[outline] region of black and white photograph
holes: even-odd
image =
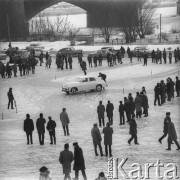
[[[163,180],[170,179],[175,180],[180,178],[180,0],[0,0],[0,180],[115,180],[138,179]]]

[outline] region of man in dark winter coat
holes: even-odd
[[[152,52],[151,51],[152,63],[155,63],[155,53],[154,48]]]
[[[160,91],[161,93],[160,83],[157,83],[157,84],[154,89],[155,95],[154,105],[156,105],[156,101],[158,101],[158,105],[160,106],[161,105],[160,102]]]
[[[4,64],[0,61],[0,73],[3,79],[4,77],[5,79],[5,74],[6,68]]]
[[[132,63],[133,53],[130,51],[129,53],[130,63]]]
[[[93,67],[92,64],[92,59],[91,55],[88,55],[87,59],[89,64],[89,67]]]
[[[69,152],[69,144],[65,144],[64,147],[64,151],[62,151],[60,152],[59,161],[62,165],[63,167],[63,174],[65,174],[64,180],[71,180],[70,174],[71,172],[71,164],[74,159],[73,154],[70,150]]]
[[[112,126],[113,123],[113,115],[114,105],[112,103],[111,104],[109,100],[108,103],[106,107],[106,111],[109,122]]]
[[[144,51],[143,57],[144,59],[144,65],[142,66],[147,66],[147,62],[148,56],[147,52]]]
[[[166,112],[166,116],[164,120],[164,126],[163,133],[164,133],[162,137],[160,137],[158,141],[160,141],[158,142],[162,144],[162,140],[168,135],[168,120],[171,119],[170,116],[170,112]]]
[[[167,61],[165,60],[167,60],[167,56],[165,48],[164,47],[163,54],[164,63],[165,65]]]
[[[7,94],[8,98],[8,110],[11,103],[11,109],[14,109],[13,106],[14,97],[12,92],[12,88],[9,88],[9,90]]]
[[[145,118],[146,117],[148,116],[148,110],[149,106],[147,94],[146,96],[145,92],[141,92],[142,104],[141,104],[143,108],[143,112]]]
[[[126,113],[127,122],[131,121],[130,120],[130,105],[128,100],[127,97],[124,97],[124,110]]]
[[[98,106],[97,109],[98,117],[99,121],[99,125],[101,128],[101,120],[104,128],[105,125],[104,120],[104,118],[105,107],[102,103],[102,101],[100,101]]]
[[[177,75],[176,77],[176,87],[175,85],[177,96],[175,97],[179,97],[180,91],[180,81]]]
[[[102,139],[98,126],[97,128],[97,124],[94,124],[94,125],[91,131],[91,134],[93,141],[95,153],[96,156],[98,156],[97,150],[97,146],[99,146],[99,148],[101,156],[105,156],[103,154],[101,143]]]
[[[102,81],[103,79],[106,84],[106,78],[107,76],[105,74],[101,73],[100,72],[98,77],[101,77]]]
[[[180,150],[180,146],[177,140],[177,136],[175,127],[173,122],[171,122],[171,119],[166,120],[168,121],[168,149],[165,150],[171,150],[171,145],[173,140],[174,141],[177,147],[176,151],[177,150]]]
[[[122,102],[123,101],[120,101],[119,110],[120,120],[120,124],[119,125],[125,124],[124,110],[124,106]]]
[[[139,143],[137,141],[137,126],[136,122],[134,118],[132,118],[130,122],[130,129],[129,134],[131,134],[131,138],[128,140],[128,144],[131,145],[131,142],[134,138],[134,142],[137,146]]]
[[[120,51],[122,55],[122,58],[124,58],[125,51],[124,47],[121,46]]]
[[[166,101],[166,83],[165,85],[164,80],[161,80],[160,87],[161,91],[160,89],[161,103],[162,104],[164,104]]]
[[[75,142],[74,144],[73,142],[74,150],[74,164],[73,169],[75,172],[75,180],[78,180],[79,174],[79,170],[81,170],[84,180],[88,180],[87,179],[85,171],[85,163],[82,149],[80,148],[77,142]]]
[[[171,101],[172,95],[172,86],[171,88],[172,85],[169,78],[167,78],[166,88],[167,90],[167,100],[170,101]]]
[[[29,144],[29,139],[32,145],[33,143],[32,133],[34,130],[34,124],[32,119],[30,119],[30,115],[28,114],[26,114],[26,119],[24,121],[24,131],[26,132],[27,140],[27,144]]]
[[[104,138],[105,152],[106,156],[108,156],[108,145],[109,147],[109,156],[112,157],[112,152],[111,148],[112,144],[112,138],[113,130],[110,126],[110,125],[109,121],[106,125],[107,126],[103,128]]]
[[[68,60],[67,55],[64,56],[66,66],[65,66],[67,70],[68,68]]]
[[[99,66],[102,66],[102,62],[103,58],[101,52],[98,57],[99,62]]]
[[[20,76],[22,76],[22,69],[23,71],[22,67],[22,63],[20,63],[18,64],[19,68]]]
[[[128,99],[129,103],[129,116],[130,114],[129,119],[131,120],[135,115],[134,110],[135,112],[135,103],[131,94],[130,92]]]
[[[52,119],[50,116],[48,118],[49,120],[47,124],[47,126],[46,128],[49,132],[50,138],[51,143],[49,144],[53,144],[53,140],[55,145],[56,143],[56,138],[55,134],[56,122],[53,120]]]
[[[98,58],[96,54],[93,59],[94,67],[97,67],[97,62]]]
[[[66,108],[63,108],[61,113],[60,114],[60,120],[62,124],[64,133],[64,136],[69,135],[67,136],[71,135],[69,133],[69,127],[68,126],[70,122],[69,117],[66,111]]]
[[[86,64],[86,63],[87,62],[83,61],[81,63],[81,67],[84,72],[84,75],[88,74],[86,72],[87,69]]]
[[[128,46],[127,51],[128,56],[129,58],[130,49]]]
[[[83,62],[82,58],[82,54],[80,52],[78,55],[78,60],[81,67],[82,60]]]
[[[142,105],[142,99],[139,93],[139,92],[136,93],[135,102],[136,116],[137,119],[138,117],[141,118],[142,112],[142,107],[141,109]]]
[[[170,78],[169,78],[171,86],[171,91],[170,89],[171,93],[171,97],[174,98],[174,96],[175,88],[174,90],[175,82]]]
[[[72,56],[70,54],[68,57],[69,68],[72,69],[72,64],[73,60],[72,62]]]
[[[40,113],[40,117],[37,119],[36,124],[37,129],[39,137],[39,141],[40,145],[44,145],[44,140],[45,126],[46,121],[43,117],[43,115],[44,114]]]

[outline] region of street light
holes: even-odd
[[[161,42],[161,13],[160,15],[160,44]]]

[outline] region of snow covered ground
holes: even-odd
[[[102,100],[105,106],[109,100],[115,105],[114,116],[114,123],[113,128],[114,130],[112,151],[114,158],[129,158],[124,167],[126,171],[132,170],[131,163],[138,163],[142,165],[144,174],[144,163],[156,163],[158,159],[163,163],[175,163],[178,168],[178,176],[180,176],[179,172],[180,168],[179,159],[179,155],[180,151],[176,151],[176,146],[172,144],[172,151],[164,151],[167,147],[167,138],[165,138],[162,145],[156,140],[162,135],[164,118],[167,111],[171,111],[171,118],[175,125],[178,136],[180,139],[179,112],[180,98],[176,98],[162,106],[154,106],[153,101],[154,97],[153,90],[156,83],[169,77],[175,78],[178,74],[179,67],[174,62],[174,58],[172,64],[152,64],[150,59],[147,67],[142,66],[142,63],[137,62],[136,57],[133,61],[133,65],[129,64],[129,59],[125,58],[123,65],[118,65],[111,68],[107,67],[106,61],[103,61],[103,67],[91,68],[87,70],[88,75],[98,76],[99,72],[107,74],[108,87],[102,92],[94,92],[83,94],[67,95],[61,91],[62,84],[68,80],[83,74],[76,59],[74,59],[73,70],[57,70],[53,58],[53,64],[51,69],[47,69],[38,65],[36,68],[36,74],[27,76],[20,77],[8,79],[0,79],[0,113],[4,115],[4,119],[0,118],[0,180],[31,180],[38,179],[39,175],[38,169],[44,165],[50,169],[52,179],[55,180],[63,179],[62,168],[58,160],[60,151],[62,151],[65,143],[70,143],[70,150],[73,151],[72,143],[77,141],[82,148],[84,153],[87,174],[88,180],[94,180],[100,171],[107,173],[107,158],[95,157],[91,134],[91,129],[94,123],[98,122],[96,110],[99,101]],[[129,125],[119,126],[119,121],[118,106],[120,101],[131,92],[135,96],[136,91],[141,91],[142,86],[146,87],[150,107],[149,110],[149,117],[145,118],[137,119],[138,129],[138,136],[139,146],[133,145],[129,146],[126,141],[129,139]],[[57,145],[50,145],[49,135],[47,130],[45,136],[45,146],[40,146],[38,142],[38,135],[36,129],[33,134],[34,145],[26,145],[26,136],[23,130],[23,123],[26,113],[29,113],[35,124],[35,122],[41,112],[43,113],[45,118],[51,115],[57,124],[56,133],[57,141]],[[63,107],[66,107],[70,118],[70,137],[64,137],[59,117]],[[10,86],[13,89],[14,96],[17,102],[18,113],[13,110],[7,110],[7,92]],[[150,169],[150,179],[155,179],[155,168]],[[161,176],[166,168],[161,168]],[[74,177],[74,172],[72,172],[70,177]],[[80,180],[82,180],[82,176],[80,172]],[[104,146],[102,140],[103,152]],[[106,123],[108,118],[105,118]]]

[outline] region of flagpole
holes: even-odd
[[[12,53],[12,49],[11,42],[10,29],[9,20],[8,9],[7,0],[6,3],[6,14],[7,22],[8,36],[9,45],[10,53],[10,59],[11,61]]]

